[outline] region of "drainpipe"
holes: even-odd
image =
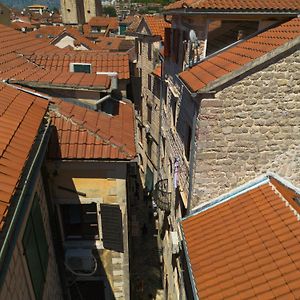
[[[33,158],[31,161],[30,167],[28,171],[24,180],[22,189],[20,194],[17,200],[16,206],[10,223],[3,242],[0,252],[0,289],[2,285],[13,253],[14,248],[16,244],[20,228],[21,227],[24,215],[27,210],[29,203],[28,199],[26,199],[31,192],[32,192],[31,187],[32,188],[31,184],[35,181],[41,166],[42,162],[44,158],[50,136],[50,120],[48,123],[44,131],[37,149]]]
[[[195,144],[196,139],[195,134],[196,136],[196,131],[198,114],[200,113],[201,101],[199,104],[199,110],[196,103],[193,98],[194,106],[194,112],[192,130],[192,136],[190,153],[189,172],[189,187],[188,191],[187,210],[187,215],[191,214],[190,213],[191,208],[191,204],[193,189],[193,181],[195,165],[196,143]]]
[[[96,107],[103,102],[108,99],[112,97],[111,96],[110,93],[109,95],[107,95],[103,97],[96,101]]]

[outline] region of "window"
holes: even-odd
[[[150,125],[152,121],[152,108],[151,104],[147,104],[147,120]]]
[[[147,139],[147,154],[150,159],[151,159],[152,155],[152,145],[153,141],[151,136],[148,134]]]
[[[172,96],[171,100],[171,104],[170,102],[171,105],[172,117],[172,124],[175,128],[176,124],[176,101],[175,97]]]
[[[152,45],[149,41],[148,43],[148,59],[151,60],[152,58]]]
[[[151,92],[152,88],[152,77],[149,73],[148,75],[148,88]]]
[[[91,26],[91,32],[94,33],[99,33],[101,29],[101,27],[95,26]]]
[[[95,203],[89,204],[67,204],[61,205],[61,209],[63,224],[64,233],[66,239],[85,239],[90,240],[99,239],[99,234],[97,212],[97,207]]]
[[[43,221],[42,215],[39,204],[39,199],[36,193],[34,199],[32,206],[27,222],[25,230],[22,241],[23,246],[27,264],[29,271],[34,292],[37,300],[42,299],[43,295],[44,285],[46,278],[48,262],[48,247]]]
[[[184,137],[184,145],[185,155],[188,161],[190,160],[190,150],[192,135],[192,130],[190,126],[188,124],[186,127],[186,131]]]
[[[70,72],[74,72],[87,73],[91,73],[91,64],[77,63],[71,63],[70,66]]]

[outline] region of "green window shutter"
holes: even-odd
[[[23,245],[25,252],[26,259],[34,291],[36,299],[42,299],[43,294],[44,280],[44,274],[42,266],[40,262],[38,246],[35,238],[32,220],[29,217],[26,227],[23,239]]]
[[[33,221],[36,240],[38,245],[38,248],[42,266],[45,276],[46,277],[48,261],[48,246],[44,227],[43,222],[41,211],[39,204],[39,200],[37,195],[36,193],[35,197],[31,211],[31,216]]]
[[[44,285],[46,277],[47,268],[48,262],[48,246],[45,233],[42,216],[37,195],[36,194],[33,203],[28,219],[22,241],[27,264],[29,270],[33,288],[35,295],[36,299],[38,300],[42,299],[43,295]]]

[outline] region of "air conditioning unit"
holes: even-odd
[[[170,235],[172,246],[172,253],[174,254],[178,254],[180,250],[179,238],[178,235],[177,231],[172,231],[171,230]]]
[[[83,249],[80,248],[76,249],[67,249],[65,253],[65,262],[68,267],[74,271],[89,272],[90,272],[94,269],[95,265],[91,249]]]

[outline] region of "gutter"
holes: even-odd
[[[196,300],[200,300],[199,299],[196,286],[195,281],[193,274],[192,267],[191,269],[191,264],[188,252],[187,245],[184,233],[182,226],[182,225],[181,221],[179,224],[180,232],[181,230],[183,249],[184,247],[184,252],[187,264],[186,262],[186,264],[188,268],[188,271],[191,285],[193,294],[193,298]]]
[[[22,185],[22,189],[20,194],[15,201],[17,201],[16,206],[14,211],[8,228],[3,241],[0,252],[0,289],[4,281],[5,277],[8,270],[10,261],[12,257],[19,235],[20,229],[24,220],[24,216],[26,212],[31,201],[32,186],[36,181],[38,175],[45,155],[51,131],[50,130],[50,121],[49,119],[42,136],[41,135],[40,139],[38,135],[34,145],[31,150],[30,156],[34,154],[33,159],[28,159],[25,166],[25,171],[28,166],[29,162],[30,164],[29,170],[26,173],[26,177],[18,183]],[[39,143],[35,153],[33,152],[37,143]]]
[[[257,16],[263,15],[275,17],[280,16],[285,16],[296,17],[300,12],[300,11],[292,11],[294,10],[287,11],[283,11],[265,10],[258,11],[256,10],[234,10],[226,9],[222,10],[218,9],[204,9],[184,8],[180,8],[176,9],[173,9],[164,11],[162,15],[227,15],[225,16],[232,15],[236,15]]]
[[[86,86],[70,85],[69,86],[62,84],[51,84],[39,83],[30,81],[26,81],[10,79],[6,82],[13,84],[25,85],[25,86],[33,88],[38,88],[55,89],[70,90],[75,91],[73,90],[90,91],[108,91],[108,88],[103,86],[94,87],[90,86]]]

